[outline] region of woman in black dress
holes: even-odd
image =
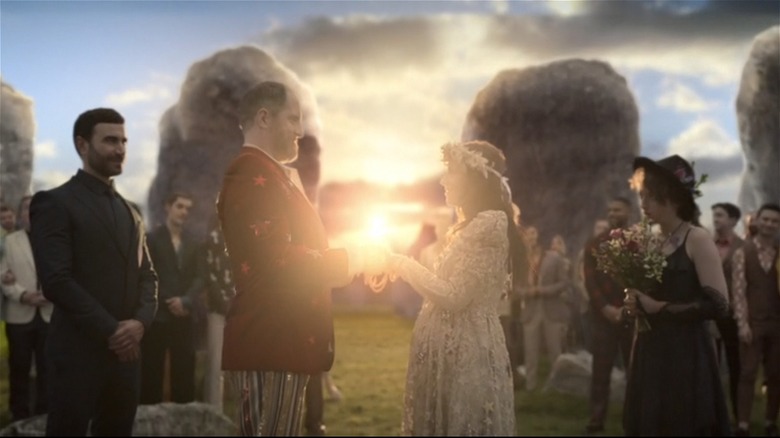
[[[659,225],[665,240],[662,248],[667,262],[660,285],[655,290],[641,291],[628,288],[625,301],[625,316],[632,319],[639,312],[645,313],[651,329],[635,335],[629,372],[623,423],[627,435],[706,436],[731,435],[729,417],[722,387],[712,338],[705,325],[706,320],[727,315],[728,303],[726,283],[717,249],[708,231],[693,225],[697,210],[694,198],[696,181],[693,170],[688,162],[676,155],[657,161],[641,157],[635,160],[632,187],[639,192],[643,212],[651,221]]]

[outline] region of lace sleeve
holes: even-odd
[[[502,239],[506,239],[507,220],[503,212],[481,212],[461,233],[458,239],[462,239],[453,250],[450,255],[453,265],[447,270],[453,274],[446,278],[438,276],[411,258],[405,257],[400,260],[396,272],[419,293],[445,309],[455,311],[465,308],[472,300],[476,294],[484,290],[481,285],[490,284],[490,275],[502,274],[505,267],[505,260],[500,260],[502,255],[507,256],[502,249]]]
[[[702,299],[689,303],[670,303],[663,307],[658,316],[668,319],[679,320],[695,320],[718,319],[728,317],[729,311],[729,306],[727,300],[722,293],[708,286],[702,287]]]

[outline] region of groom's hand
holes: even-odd
[[[350,281],[357,275],[364,271],[364,256],[362,248],[355,246],[348,246],[344,248],[347,253],[348,268],[347,275]]]
[[[382,246],[378,245],[369,245],[364,252],[364,272],[366,276],[374,276],[383,274],[387,269],[387,260],[390,252]]]

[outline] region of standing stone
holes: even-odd
[[[462,136],[463,140],[486,140],[502,149],[507,159],[509,179],[514,201],[521,207],[523,224],[536,226],[540,232],[540,243],[546,245],[554,234],[561,234],[565,239],[570,255],[576,254],[591,234],[594,221],[605,216],[605,206],[611,197],[619,195],[634,199],[627,182],[632,173],[632,160],[640,151],[637,106],[624,78],[604,62],[569,59],[532,67],[502,71],[478,94],[466,120]]]
[[[780,203],[780,26],[774,26],[761,33],[754,39],[751,51],[743,70],[740,87],[736,101],[736,109],[741,143],[744,155],[744,164],[739,200],[740,207],[746,212],[755,212],[761,204],[769,202]]]
[[[0,79],[0,200],[16,210],[22,197],[30,194],[33,168],[35,125],[32,100],[16,90],[11,86]]]
[[[182,87],[178,102],[166,111],[160,122],[160,145],[157,174],[152,183],[149,194],[150,227],[162,223],[165,218],[164,202],[172,192],[184,192],[193,196],[195,201],[187,226],[198,238],[205,238],[208,222],[216,213],[215,203],[226,167],[235,156],[243,141],[237,114],[239,100],[250,88],[266,80],[272,80],[284,83],[298,95],[301,102],[305,135],[299,142],[300,146],[299,160],[292,166],[298,168],[307,193],[313,201],[319,179],[319,124],[315,99],[307,87],[300,82],[296,75],[259,48],[250,45],[220,51],[191,65]]]

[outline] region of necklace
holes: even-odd
[[[681,221],[678,225],[666,238],[663,243],[661,247],[663,247],[668,243],[674,248],[676,249],[678,245],[680,237],[675,234],[678,232],[685,222],[681,220]]]

